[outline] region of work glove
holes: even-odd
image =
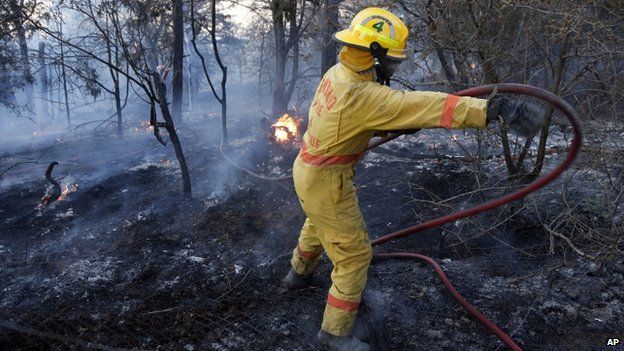
[[[522,136],[527,137],[533,136],[543,125],[545,118],[544,110],[536,104],[520,100],[513,100],[501,95],[495,95],[488,100],[487,109],[487,120],[488,124],[492,121],[501,118],[509,127],[513,131]]]

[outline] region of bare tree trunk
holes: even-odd
[[[13,107],[17,104],[15,96],[14,89],[11,83],[11,73],[6,66],[6,62],[0,61],[0,103],[5,104],[11,107]]]
[[[515,165],[511,150],[509,139],[508,130],[508,126],[501,123],[500,134],[505,162],[508,172],[508,176],[512,176],[516,174],[518,170]]]
[[[549,133],[549,128],[551,124],[554,111],[554,106],[548,105],[546,112],[546,118],[543,126],[541,130],[536,159],[536,163],[532,175],[537,178],[541,172],[545,156],[546,144]],[[556,95],[558,94],[564,71],[569,42],[571,34],[567,33],[561,44],[556,65],[553,68],[553,80],[550,91]]]
[[[55,63],[55,70],[54,75],[50,75],[56,77],[56,89],[56,95],[52,100],[53,102],[54,100],[57,105],[57,114],[60,116],[63,112],[64,111],[62,106],[63,106],[62,102],[63,98],[62,91],[63,91],[62,86],[62,75],[61,70],[59,62]]]
[[[123,120],[122,111],[121,96],[121,92],[119,84],[119,78],[118,76],[116,82],[115,80],[114,89],[114,95],[116,112],[117,122],[117,134],[119,138],[123,138]]]
[[[503,149],[503,153],[507,169],[510,176],[515,175],[519,170],[515,164],[512,153],[510,144],[508,130],[509,132],[508,126],[502,124],[500,130],[500,135]],[[487,83],[500,83],[500,78],[494,67],[493,67],[488,59],[488,56],[483,53],[483,51],[479,51],[479,56],[484,72],[485,78]]]
[[[39,46],[38,54],[39,68],[39,96],[38,107],[39,112],[41,118],[47,117],[49,113],[48,110],[48,83],[47,68],[45,60],[45,43],[40,41]]]
[[[299,39],[299,28],[297,22],[297,1],[293,0],[289,14],[289,35],[287,45],[287,49],[292,48],[293,52],[291,63],[291,71],[290,80],[284,95],[284,100],[286,103],[286,108],[291,98],[298,79],[299,71],[300,50]],[[303,16],[303,10],[302,8],[300,16]]]
[[[198,91],[198,84],[196,75],[195,71],[197,70],[189,62],[186,67],[187,79],[187,90],[186,88],[187,93],[188,111],[192,111],[195,107],[195,102]]]
[[[467,54],[462,51],[456,50],[453,55],[453,61],[455,68],[457,72],[457,78],[460,89],[464,89],[469,87],[469,75],[467,71],[466,67],[468,60]]]
[[[222,137],[221,149],[228,145],[227,128],[227,92],[226,87],[228,75],[228,69],[223,63],[220,56],[217,44],[216,35],[216,0],[212,0],[211,32],[211,39],[215,58],[222,72],[221,85],[221,97],[220,101],[221,105],[222,128],[222,132],[223,138]]]
[[[204,74],[208,82],[214,96],[221,105],[222,131],[222,140],[220,146],[222,150],[228,144],[227,125],[227,91],[226,89],[228,73],[228,68],[224,65],[219,53],[216,37],[216,0],[212,0],[212,5],[211,28],[210,32],[213,51],[217,62],[222,73],[221,80],[221,95],[218,94],[208,72],[204,56],[200,52],[196,42],[197,36],[194,9],[194,0],[191,0],[190,5],[192,36],[192,40],[191,41],[195,52],[200,59]]]
[[[20,52],[20,62],[22,71],[22,75],[25,83],[24,89],[26,97],[26,105],[32,106],[33,84],[34,80],[30,70],[29,53],[26,36],[26,31],[24,25],[24,19],[22,9],[16,0],[9,0],[9,5],[12,13],[13,23],[16,30]]]
[[[447,59],[443,50],[439,48],[436,48],[436,53],[444,72],[447,79],[453,87],[454,86],[458,86],[455,88],[459,89],[459,85],[456,82],[457,79]]]
[[[188,104],[187,111],[192,111],[194,108],[195,101],[198,90],[198,82],[197,77],[195,73],[196,70],[194,66],[190,57],[189,49],[188,33],[184,31],[184,56],[189,58],[183,66],[186,74],[186,88],[184,89],[186,92],[186,100]]]
[[[113,83],[113,94],[115,102],[115,107],[117,123],[117,134],[119,138],[123,138],[123,122],[121,96],[120,79],[120,75],[118,71],[113,68],[113,64],[117,69],[120,63],[119,56],[119,49],[118,45],[114,45],[114,54],[112,45],[113,46],[108,36],[106,36],[107,54],[107,62],[110,63],[108,67],[110,76]]]
[[[260,59],[259,64],[260,66],[258,70],[258,100],[261,101],[262,99],[262,91],[263,93],[262,84],[262,76],[264,64],[264,58],[265,44],[266,34],[263,30],[262,37],[260,51]]]
[[[329,68],[336,64],[337,49],[337,45],[331,36],[338,30],[339,6],[340,0],[324,0],[322,35],[323,33],[322,50],[321,75],[324,75]]]
[[[54,103],[54,81],[52,77],[54,77],[53,73],[55,72],[55,65],[54,61],[53,61],[49,63],[47,72],[48,80],[48,93],[47,98],[49,102],[49,110],[51,118],[55,118],[56,114],[57,114],[57,110]]]
[[[273,98],[272,111],[273,115],[279,115],[287,111],[287,101],[285,101],[285,73],[287,57],[284,16],[284,10],[276,6],[284,6],[285,1],[273,1],[275,9],[273,9],[273,28],[275,44],[275,84],[273,94]]]
[[[62,81],[64,97],[65,109],[66,113],[66,117],[68,128],[71,128],[71,118],[68,99],[67,80],[65,65],[64,56],[64,49],[63,42],[59,40],[60,48],[60,61]],[[62,22],[59,28],[59,34],[62,39]]]
[[[299,76],[299,56],[300,52],[299,42],[302,29],[306,2],[304,1],[301,9],[297,8],[298,4],[297,0],[276,0],[271,2],[271,9],[273,17],[273,28],[275,43],[275,54],[276,70],[275,85],[273,91],[273,104],[272,113],[278,115],[287,111],[288,105]],[[286,83],[286,67],[288,59],[288,55],[291,50],[293,51],[292,56],[290,81]],[[286,25],[288,22],[288,36],[286,36]]]
[[[178,121],[182,121],[183,77],[183,65],[184,43],[183,16],[183,0],[172,0],[173,10],[173,72],[172,83],[172,113]]]
[[[174,147],[174,151],[179,164],[182,176],[183,186],[183,194],[188,198],[192,197],[190,176],[188,167],[179,138],[176,131],[173,119],[169,110],[166,93],[166,85],[161,79],[158,73],[152,73],[152,81],[158,95],[159,104],[162,115],[165,122],[165,127],[170,137],[170,139]]]

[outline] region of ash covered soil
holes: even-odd
[[[184,144],[193,179],[194,197],[188,201],[181,197],[180,175],[170,148],[161,148],[149,135],[126,140],[122,149],[116,140],[61,141],[47,150],[38,164],[25,164],[6,174],[0,192],[0,350],[144,349],[149,350],[319,350],[314,338],[320,324],[332,266],[324,257],[312,287],[299,292],[284,292],[279,283],[289,267],[289,258],[304,219],[291,181],[260,181],[224,163],[216,143]],[[379,247],[376,251],[413,251],[431,256],[439,262],[460,293],[527,350],[619,350],[605,345],[608,338],[624,338],[624,263],[621,258],[602,264],[582,259],[573,254],[548,254],[549,239],[542,229],[527,219],[501,225],[484,235],[476,236],[477,224],[466,223],[435,229]],[[504,350],[505,346],[457,304],[430,267],[415,261],[375,260],[370,270],[360,322],[370,329],[369,335],[378,350]],[[472,190],[475,183],[474,171],[443,145],[431,147],[430,140],[449,136],[427,132],[370,152],[358,165],[356,180],[361,207],[372,239],[451,210],[431,203],[431,192],[442,199]],[[296,150],[265,146],[267,140],[240,135],[232,137],[232,153],[255,150],[239,162],[275,175],[287,174]],[[61,160],[54,174],[62,185],[78,185],[65,199],[42,211],[35,209],[47,186],[42,176],[49,161]],[[42,151],[34,147],[0,157],[0,170],[8,167],[22,156]],[[458,209],[480,201],[476,196],[450,203]],[[478,215],[475,221],[482,224],[493,221],[501,213]],[[491,168],[501,170],[500,157]]]

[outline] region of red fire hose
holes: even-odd
[[[572,164],[579,151],[582,141],[582,134],[578,115],[574,109],[561,98],[545,90],[532,86],[517,84],[503,83],[476,87],[460,91],[454,94],[460,96],[481,96],[488,95],[496,91],[500,93],[511,93],[532,96],[547,102],[563,112],[570,122],[573,129],[574,135],[570,149],[566,158],[561,164],[544,176],[520,189],[502,197],[484,203],[471,208],[436,218],[383,236],[372,241],[372,246],[377,246],[387,242],[433,228],[487,211],[520,199],[550,183]],[[521,347],[508,335],[463,298],[456,290],[439,265],[430,257],[414,253],[395,252],[397,253],[377,253],[376,257],[414,258],[424,261],[432,266],[446,287],[463,308],[494,333],[511,349],[517,351],[522,351]],[[393,140],[392,136],[383,142]],[[382,145],[378,142],[375,146]]]

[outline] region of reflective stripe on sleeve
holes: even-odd
[[[447,128],[447,129],[452,128],[455,109],[459,100],[459,97],[451,94],[449,94],[446,99],[440,120],[440,127]]]

